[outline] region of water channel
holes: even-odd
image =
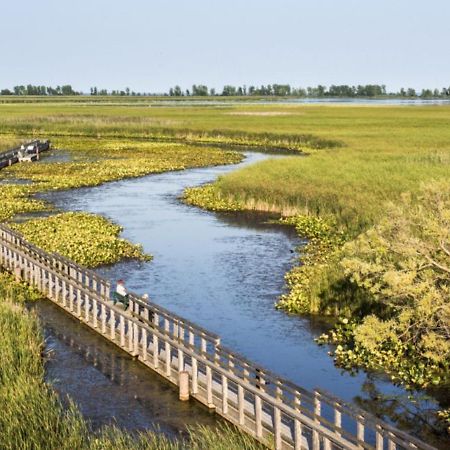
[[[396,422],[401,427],[415,431],[423,426],[419,416],[426,420],[427,410],[436,407],[432,400],[415,398],[412,402],[403,390],[394,386],[385,378],[362,372],[351,374],[335,367],[326,347],[320,347],[312,340],[325,330],[322,322],[274,310],[274,303],[284,288],[283,274],[295,263],[295,249],[302,243],[292,229],[267,223],[267,216],[247,213],[216,214],[182,204],[179,197],[184,188],[212,181],[221,175],[248,164],[252,164],[274,156],[266,153],[246,152],[246,159],[238,165],[210,167],[160,174],[108,183],[101,186],[46,194],[45,198],[62,210],[80,210],[104,215],[124,227],[123,237],[141,245],[155,257],[151,262],[127,261],[99,269],[100,273],[111,280],[124,279],[129,289],[140,294],[148,293],[153,301],[221,336],[224,345],[308,389],[319,387]],[[90,396],[71,386],[73,366],[58,369],[57,357],[50,369],[59,381],[58,389],[85,405],[84,413],[100,425],[104,417],[94,411],[101,406],[94,392],[97,388],[109,392],[87,368],[84,372],[91,385]],[[57,321],[49,322],[43,314],[50,340],[59,351],[69,351],[66,340],[58,339]],[[126,410],[127,394],[119,390],[120,401]],[[177,428],[179,416],[175,412],[177,424],[167,420],[162,426]],[[153,421],[143,413],[145,424]],[[150,384],[157,383],[147,374]],[[130,399],[130,408],[137,404]],[[108,402],[114,394],[107,394]],[[146,402],[151,403],[149,394]]]

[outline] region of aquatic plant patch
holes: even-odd
[[[11,224],[12,228],[20,232],[29,241],[46,251],[64,256],[85,267],[94,267],[105,264],[111,264],[127,258],[139,259],[145,261],[151,260],[151,256],[144,253],[141,246],[133,244],[124,239],[120,238],[121,227],[110,222],[104,218],[93,214],[69,212],[44,218],[34,219],[18,224]]]

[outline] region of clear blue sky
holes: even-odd
[[[450,86],[450,0],[193,0],[189,1],[175,0],[0,0],[0,88],[29,83],[43,85],[71,84],[77,89],[88,91],[90,86],[118,89],[128,87],[140,91],[166,91],[177,83],[184,89],[195,83],[220,88],[225,84],[246,84],[289,83],[295,86],[346,84],[384,83],[392,90],[401,86],[418,88]]]

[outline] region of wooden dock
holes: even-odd
[[[435,450],[431,446],[322,390],[308,391],[282,378],[221,345],[220,337],[165,309],[130,293],[130,306],[127,312],[114,305],[110,298],[111,282],[59,255],[46,253],[27,242],[23,236],[0,224],[0,266],[14,274],[17,280],[24,280],[60,307],[151,369],[180,388],[180,397],[192,397],[261,442],[273,445],[277,450],[296,449],[330,450],[335,449],[372,449],[381,450],[412,449]]]
[[[23,150],[20,146],[10,150],[6,151],[0,153],[0,169],[7,167],[19,162],[21,158],[21,152],[30,160],[28,161],[33,161],[39,158],[40,153],[50,150],[50,142],[46,140],[44,141],[38,140],[34,140],[22,145],[24,148]],[[30,146],[33,149],[27,150]]]

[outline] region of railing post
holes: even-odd
[[[213,402],[213,397],[212,388],[213,390],[212,382],[213,384],[212,376],[212,372],[211,368],[208,364],[206,367],[206,372],[207,402],[207,406],[212,409],[212,408],[216,408]]]
[[[261,438],[262,436],[262,409],[261,398],[257,395],[255,395],[255,406],[254,404],[255,410],[255,431],[257,438]]]
[[[195,395],[198,393],[198,363],[196,358],[192,356],[192,394]]]
[[[78,287],[77,292],[77,316],[80,317],[81,317],[81,308],[82,294],[80,289]]]
[[[302,425],[302,423],[296,418],[295,417],[294,424],[294,449],[297,450],[301,450],[303,442]],[[300,392],[296,391],[295,393],[294,404],[295,411],[300,414],[301,414],[300,405],[301,407],[301,396]]]
[[[384,446],[384,441],[383,437],[382,430],[381,426],[377,424],[376,427],[376,450],[383,450]]]
[[[152,341],[153,345],[153,365],[155,369],[158,369],[159,367],[159,340],[155,333],[153,333],[153,337]]]
[[[133,353],[134,347],[134,326],[133,322],[129,319],[127,321],[127,325],[128,345],[128,349],[130,353]]]
[[[282,444],[281,423],[281,412],[279,408],[275,406],[274,409],[274,424],[275,444],[275,449],[278,449],[277,450],[282,448]]]
[[[222,411],[224,415],[228,414],[228,378],[224,375],[222,375]]]
[[[120,346],[123,347],[125,346],[125,322],[124,317],[121,313],[119,316],[119,323],[120,341]]]
[[[148,345],[147,330],[144,328],[142,328],[142,343],[141,341],[142,349],[142,357],[143,361],[147,361],[147,351]]]
[[[245,423],[245,413],[244,409],[245,407],[244,403],[245,401],[244,390],[242,386],[238,384],[238,401],[239,419],[239,423],[242,427]]]
[[[165,342],[165,347],[166,367],[166,376],[170,378],[171,376],[171,347],[169,342]]]
[[[111,307],[110,312],[110,336],[111,340],[115,340],[116,318],[115,320],[115,312]]]
[[[321,403],[320,399],[321,395],[318,391],[314,391],[314,414],[315,416],[314,421],[318,424],[320,424],[321,408]],[[313,430],[313,450],[319,450],[320,448],[320,440],[318,432],[315,430]]]
[[[93,299],[93,325],[96,329],[98,325],[98,307],[97,300]]]
[[[138,356],[139,354],[139,328],[137,323],[132,322],[133,338],[133,356]]]
[[[202,335],[201,340],[201,351],[202,353],[206,353],[207,348],[207,344],[206,340]]]
[[[104,304],[102,302],[100,305],[101,329],[102,334],[105,334],[106,332],[106,308]]]
[[[178,368],[179,372],[185,371],[184,370],[184,354],[181,348],[179,348],[178,351]]]
[[[69,308],[72,313],[74,310],[74,292],[73,285],[69,283]],[[65,280],[63,280],[62,283],[62,288],[63,304],[64,308],[66,306],[67,290],[67,284]]]
[[[89,322],[89,318],[90,302],[89,295],[87,294],[85,294],[84,303],[85,309],[85,319],[87,323]]]
[[[179,398],[181,401],[185,401],[189,400],[189,373],[186,371],[180,371],[179,374]]]
[[[388,432],[388,450],[396,450],[397,446],[394,440],[393,441],[394,434],[390,432]]]
[[[338,436],[342,436],[340,430],[342,426],[342,420],[341,407],[340,403],[336,402],[335,401],[334,408],[334,419],[335,431]]]
[[[364,417],[360,415],[359,415],[357,419],[357,437],[358,441],[363,442],[365,442],[365,432]],[[362,444],[358,443],[358,447],[362,449],[364,447]]]

